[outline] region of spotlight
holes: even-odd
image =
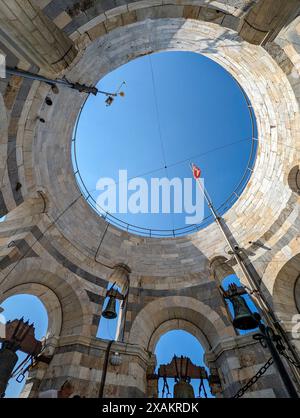
[[[54,95],[55,93],[55,95],[59,94],[59,89],[56,84],[51,84],[51,89]]]
[[[46,97],[45,102],[48,106],[52,106],[53,104],[53,102],[50,97]]]
[[[114,101],[114,98],[111,96],[109,96],[106,100],[105,102],[107,107],[111,106]]]

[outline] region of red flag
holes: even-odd
[[[193,173],[194,177],[196,180],[200,178],[201,176],[201,169],[199,168],[194,164],[193,165]]]

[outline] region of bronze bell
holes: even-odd
[[[110,295],[109,298],[107,305],[105,309],[102,313],[102,316],[107,319],[109,319],[111,320],[116,318],[117,317],[116,308],[116,298],[114,295]]]
[[[175,384],[174,389],[174,398],[177,399],[182,399],[195,398],[195,395],[193,387],[191,384],[181,379],[178,383]]]
[[[247,304],[245,300],[242,296],[236,295],[238,296],[231,296],[230,300],[233,306],[234,312],[233,326],[237,329],[244,330],[249,330],[257,328],[258,324],[257,317],[252,313]]]

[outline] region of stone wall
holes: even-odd
[[[55,94],[49,85],[13,77],[0,81],[0,216],[8,214],[7,220],[0,224],[0,302],[17,293],[33,293],[45,303],[49,317],[49,355],[54,356],[49,366],[40,364],[31,374],[23,396],[36,396],[40,390],[58,386],[68,377],[76,381],[76,391],[85,396],[98,396],[108,342],[95,338],[108,283],[116,265],[122,262],[131,268],[130,287],[122,340],[114,344],[112,350],[120,352],[123,360],[118,369],[109,364],[104,396],[145,396],[147,392],[146,372],[153,366],[153,355],[158,338],[170,329],[184,329],[196,336],[205,348],[209,368],[218,370],[222,384],[219,396],[230,397],[267,359],[267,354],[248,337],[237,337],[217,286],[226,274],[237,273],[243,283],[250,285],[229,253],[216,226],[212,225],[192,235],[173,239],[143,238],[107,225],[91,208],[82,196],[74,178],[71,156],[72,133],[77,116],[86,96],[63,87]],[[107,1],[32,1],[32,6],[50,28],[54,25],[57,39],[52,46],[43,42],[37,46],[28,40],[25,49],[22,37],[25,26],[6,23],[3,31],[10,36],[4,39],[0,31],[0,49],[7,54],[8,65],[57,75],[61,70],[70,81],[92,84],[117,67],[144,54],[167,50],[180,50],[203,54],[219,63],[238,81],[249,97],[257,118],[259,149],[252,176],[241,196],[224,217],[234,241],[238,243],[243,259],[257,279],[263,293],[283,323],[290,339],[299,351],[299,343],[291,336],[290,315],[297,313],[298,287],[294,286],[299,269],[299,192],[292,177],[299,164],[300,145],[298,20],[296,8],[281,14],[280,24],[266,26],[269,39],[260,46],[257,38],[242,40],[245,22],[258,6],[266,19],[268,1],[167,1]],[[282,397],[286,395],[274,368],[252,391],[252,396]],[[62,57],[69,47],[72,52],[70,59],[62,60],[62,67],[56,68],[53,53]],[[7,8],[7,1],[0,1],[0,19],[6,16],[1,7]],[[38,30],[38,21],[33,20],[27,30]],[[40,48],[42,44],[46,50],[41,63]],[[45,98],[50,97],[54,105],[47,106]],[[15,2],[9,2],[10,11]]]

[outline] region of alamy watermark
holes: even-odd
[[[6,56],[0,53],[0,78],[6,78]]]
[[[192,177],[188,178],[152,178],[148,181],[140,177],[129,179],[127,170],[119,170],[119,176],[118,181],[108,177],[99,179],[96,186],[96,190],[100,192],[97,199],[97,203],[99,210],[103,213],[115,214],[118,213],[125,214],[129,213],[134,214],[167,214],[171,213],[178,214],[185,214],[185,223],[188,225],[201,223],[204,218],[204,197],[200,187],[197,184]],[[204,188],[204,180],[199,178],[202,188]]]

